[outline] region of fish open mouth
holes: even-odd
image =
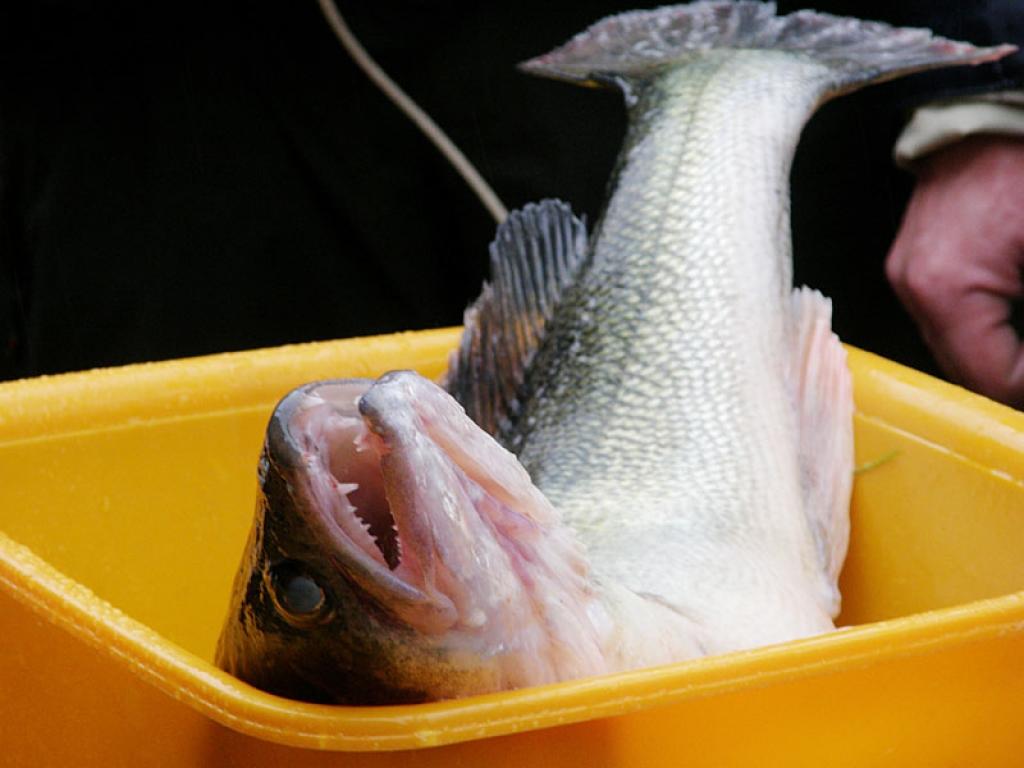
[[[318,566],[332,569],[327,580],[360,602],[345,604],[346,613],[369,610],[377,620],[425,634],[464,659],[486,659],[499,687],[513,687],[591,673],[602,668],[601,622],[585,554],[575,537],[514,456],[477,425],[446,391],[413,372],[390,372],[379,379],[318,382],[295,390],[279,404],[268,430],[263,481],[269,511],[309,530],[304,540]]]
[[[267,444],[271,463],[286,473],[296,512],[309,524],[329,563],[364,595],[402,621],[424,632],[442,632],[458,622],[466,601],[460,599],[459,581],[448,568],[452,558],[442,551],[447,537],[437,529],[438,506],[415,497],[409,487],[426,484],[432,487],[431,499],[440,498],[452,484],[444,471],[452,466],[413,426],[399,435],[381,436],[373,431],[373,420],[360,412],[363,396],[380,384],[369,380],[342,380],[308,384],[285,397],[275,413]],[[473,503],[462,498],[456,509],[449,509],[450,514],[463,520],[479,517]],[[412,407],[396,409],[408,418]],[[415,456],[407,456],[412,443]]]
[[[422,631],[439,632],[454,626],[480,627],[512,600],[532,600],[549,561],[570,572],[568,580],[575,583],[587,570],[575,539],[560,526],[557,514],[516,460],[468,417],[455,400],[438,386],[411,372],[394,372],[378,379],[321,382],[298,388],[281,402],[272,421],[267,444],[268,462],[285,476],[294,507],[307,522],[331,563],[351,583],[396,617]]]
[[[320,383],[303,388],[296,393],[300,398],[293,409],[288,409],[290,418],[287,429],[295,447],[299,449],[299,461],[307,471],[308,487],[314,506],[323,512],[329,512],[333,531],[344,536],[346,544],[355,546],[363,555],[393,571],[401,564],[401,553],[398,532],[387,496],[381,464],[381,446],[373,438],[358,410],[358,401],[373,383],[369,379]]]

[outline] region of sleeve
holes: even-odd
[[[911,170],[918,159],[972,135],[995,135],[1024,139],[1024,91],[1014,90],[953,99],[917,107],[894,145],[893,156],[896,164]]]
[[[983,134],[1024,138],[1024,50],[1019,50],[999,61],[979,67],[931,73],[911,81],[901,96],[910,119],[892,149],[897,164],[910,169],[923,157],[969,136]],[[971,2],[947,3],[914,2],[929,24],[937,33],[983,45],[1010,43],[1024,49],[1024,4],[1018,0],[975,0]]]

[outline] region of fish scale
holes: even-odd
[[[527,400],[521,433],[507,436],[534,480],[579,533],[599,574],[687,610],[681,595],[709,594],[707,579],[746,581],[745,597],[755,604],[763,599],[757,586],[772,587],[780,576],[757,557],[761,550],[789,562],[814,564],[814,544],[800,500],[793,408],[782,384],[792,354],[788,340],[789,251],[785,187],[799,126],[823,87],[825,68],[810,60],[773,52],[721,51],[662,74],[645,86],[631,112],[633,124],[610,202],[595,235],[592,260],[575,291],[556,312],[526,384],[547,394]],[[589,333],[579,319],[581,303],[601,319],[602,334]],[[746,555],[744,563],[723,574],[721,548]]]

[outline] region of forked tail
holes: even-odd
[[[521,68],[530,73],[582,83],[605,84],[633,85],[676,64],[682,64],[712,49],[731,49],[787,51],[825,64],[832,75],[825,94],[835,95],[869,84],[932,68],[993,61],[1017,50],[1012,44],[981,48],[935,36],[927,29],[894,27],[883,23],[848,18],[810,11],[800,11],[783,16],[776,15],[775,4],[744,0],[703,0],[690,4],[623,13],[600,20],[556,50],[521,64]]]

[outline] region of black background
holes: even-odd
[[[456,324],[483,281],[493,221],[449,165],[348,59],[312,2],[138,4],[41,2],[0,15],[0,233],[0,377],[7,378],[296,342]],[[547,51],[623,3],[340,2],[352,28],[372,54],[468,155],[510,208],[544,197],[560,197],[595,220],[626,118],[619,95],[532,78],[515,71],[514,63]],[[796,277],[835,298],[835,327],[844,340],[918,367],[933,370],[916,332],[884,282],[882,264],[910,187],[910,177],[892,167],[888,154],[911,97],[949,84],[922,77],[908,83],[878,86],[826,105],[806,128],[794,166],[793,215]],[[864,3],[830,3],[834,10],[878,17]],[[998,81],[1000,72],[966,74],[964,83]],[[975,32],[963,14],[942,23]]]

